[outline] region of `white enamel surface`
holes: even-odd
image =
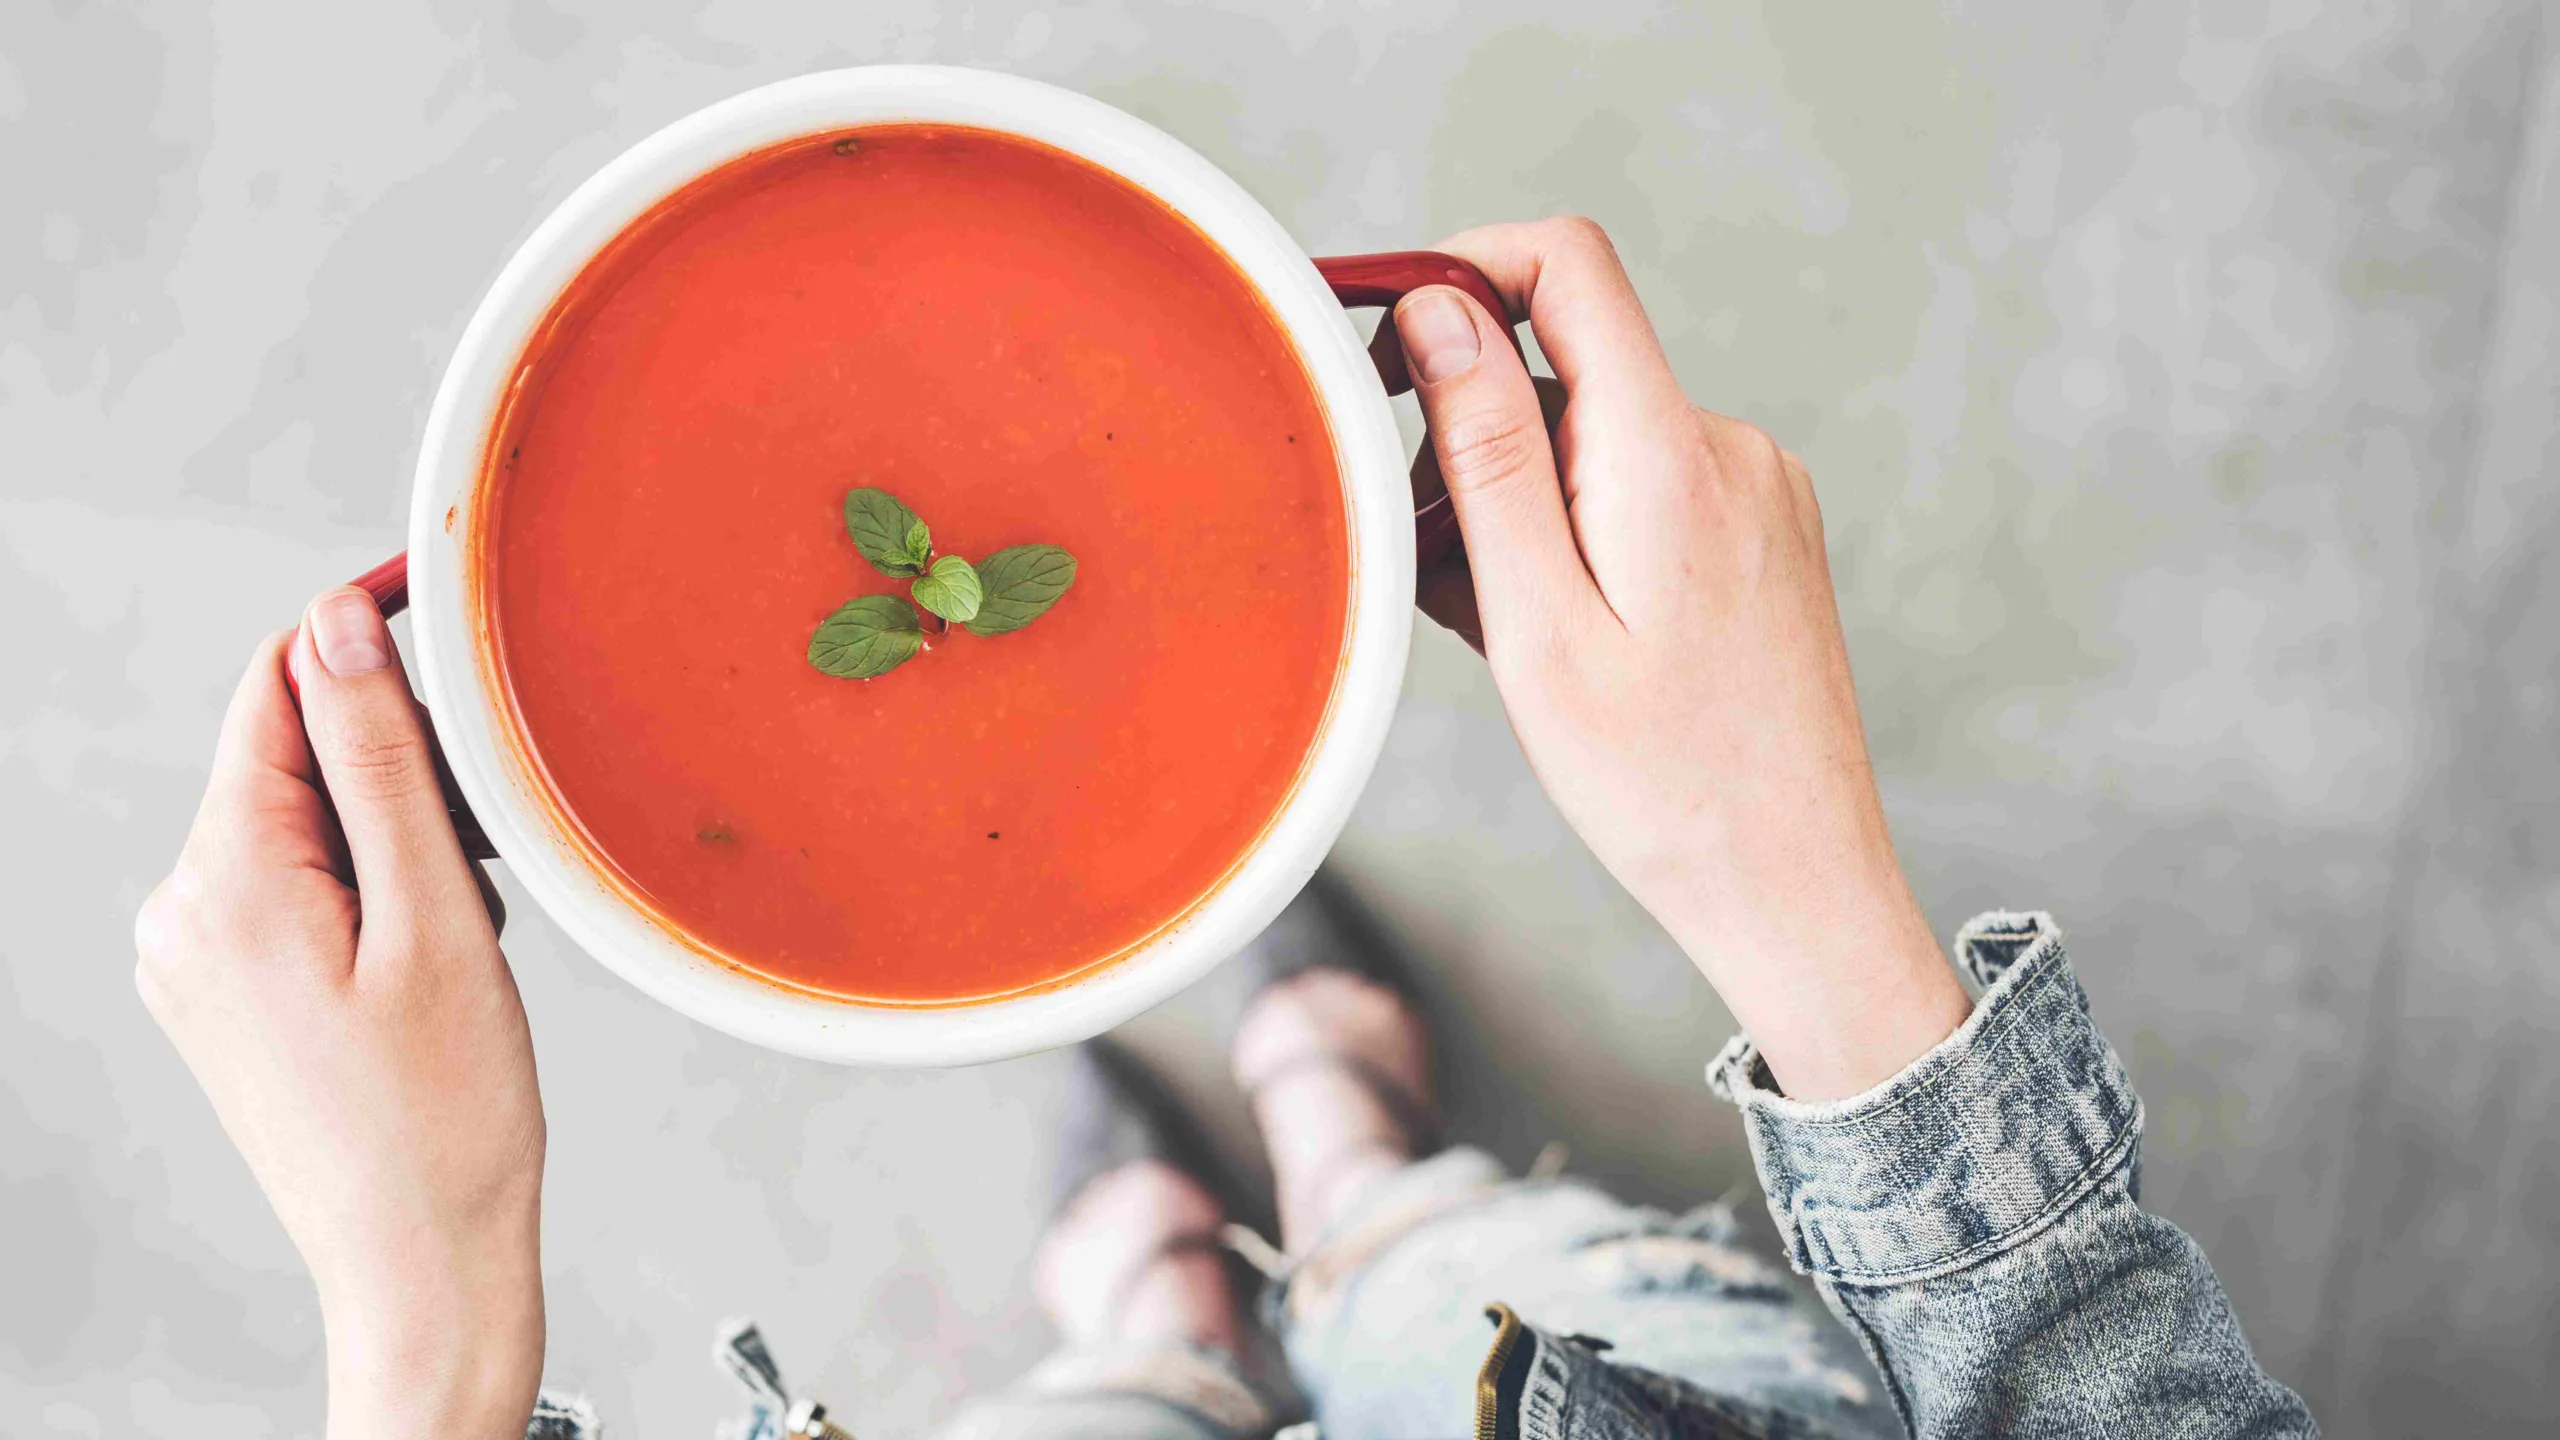
[[[625,152],[570,196],[512,257],[467,327],[431,411],[414,485],[409,544],[417,659],[424,692],[461,789],[525,889],[591,955],[656,999],[734,1036],[792,1054],[855,1064],[953,1065],[1003,1058],[1089,1037],[1173,995],[1247,942],[1301,886],[1338,835],[1382,745],[1407,658],[1413,566],[1407,483],[1395,423],[1355,332],[1301,249],[1260,205],[1224,174],[1171,137],[1120,111],[1070,91],[994,73],[939,67],[869,67],[806,76],[745,93],[676,122]],[[483,446],[499,397],[534,325],[594,252],[659,199],[723,162],[780,140],[854,125],[938,121],[1010,131],[1086,157],[1145,187],[1204,231],[1251,277],[1295,339],[1329,415],[1345,486],[1355,572],[1347,650],[1329,717],[1298,789],[1251,854],[1208,899],[1137,952],[1087,977],[1041,993],[957,1008],[876,1007],[801,995],[757,980],[696,953],[628,904],[556,828],[508,753],[504,722],[476,661],[461,569]]]

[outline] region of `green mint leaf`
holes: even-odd
[[[1072,584],[1077,572],[1077,561],[1067,551],[1054,545],[1037,544],[1010,547],[991,554],[976,567],[983,595],[974,617],[966,623],[972,633],[983,636],[999,635],[1023,628],[1051,608]]]
[[[982,600],[982,585],[978,573],[965,559],[956,555],[945,555],[932,562],[929,573],[914,582],[911,588],[915,603],[950,623],[967,622],[979,613]]]
[[[884,490],[862,486],[849,492],[844,503],[845,524],[863,558],[885,574],[902,577],[920,574],[924,567],[923,555],[914,548],[921,540],[929,554],[929,534],[923,522],[906,506]]]
[[[889,595],[869,595],[853,599],[820,623],[811,639],[807,655],[811,664],[827,675],[864,680],[884,674],[916,656],[924,642],[917,612],[905,600]]]

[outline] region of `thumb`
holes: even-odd
[[[292,660],[311,748],[346,842],[365,918],[399,928],[477,904],[479,891],[457,840],[439,787],[434,759],[386,623],[370,594],[347,586],[324,594],[312,603],[293,646]]]
[[[1488,652],[1566,632],[1600,596],[1576,545],[1535,384],[1505,331],[1464,292],[1436,285],[1415,291],[1401,302],[1393,315],[1439,467],[1450,492],[1464,539]]]

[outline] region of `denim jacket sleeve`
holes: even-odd
[[[2141,1108],[2119,1059],[2095,1030],[2053,921],[2045,914],[1994,913],[1976,919],[1958,936],[1959,959],[1986,988],[1969,1019],[1938,1047],[1871,1092],[1815,1105],[1784,1098],[1746,1037],[1736,1037],[1709,1069],[1710,1084],[1740,1106],[1771,1211],[1795,1268],[1809,1275],[1868,1350],[1914,1436],[2315,1436],[2318,1429],[2300,1400],[2258,1367],[2204,1254],[2186,1234],[2137,1205]]]

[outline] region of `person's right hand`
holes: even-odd
[[[189,1066],[310,1269],[318,1289],[327,1337],[331,1436],[521,1437],[533,1404],[543,1351],[538,1212],[545,1132],[527,1023],[476,874],[461,852],[438,785],[429,743],[385,625],[369,596],[347,588],[318,598],[300,629],[272,637],[258,648],[231,704],[197,820],[172,873],[144,904],[136,923],[140,995]]]
[[[1970,1006],[1911,896],[1891,847],[1863,740],[1812,484],[1804,466],[1752,426],[1696,408],[1682,392],[1613,247],[1591,221],[1558,219],[1468,231],[1437,247],[1476,263],[1533,331],[1558,378],[1535,383],[1499,321],[1452,287],[1431,287],[1404,297],[1378,350],[1391,385],[1409,373],[1430,429],[1429,453],[1454,500],[1466,553],[1423,581],[1422,607],[1483,650],[1522,746],[1543,785],[1595,854],[1674,936],[1732,1008],[1789,1094],[1809,1099],[1846,1097],[1889,1077],[1954,1030]]]

